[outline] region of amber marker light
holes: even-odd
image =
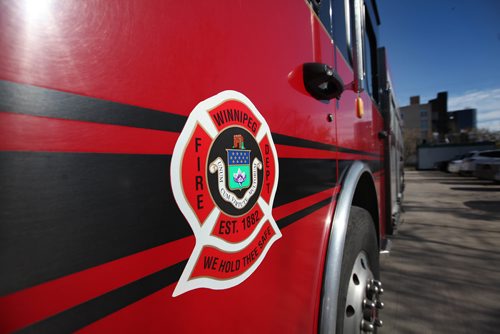
[[[359,95],[358,95],[356,99],[356,115],[358,118],[362,118],[364,114],[364,106],[363,101]]]

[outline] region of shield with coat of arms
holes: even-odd
[[[251,152],[250,150],[238,149],[227,149],[227,155],[229,182],[229,189],[234,190],[239,190],[247,188],[250,186],[251,182],[250,156]]]

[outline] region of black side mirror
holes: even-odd
[[[304,86],[306,90],[310,95],[319,100],[324,100],[339,99],[344,89],[344,85],[343,81],[336,71],[326,64],[316,63],[305,63],[303,66],[303,74]]]

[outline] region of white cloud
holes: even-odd
[[[477,124],[479,128],[487,128],[493,130],[500,130],[500,88],[486,90],[466,92],[465,94],[458,96],[450,96],[448,100],[448,110],[451,111],[468,108],[473,108],[477,109]]]

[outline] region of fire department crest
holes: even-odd
[[[177,296],[190,290],[198,288],[226,289],[241,283],[253,273],[264,259],[272,244],[282,236],[272,216],[272,207],[278,180],[278,163],[276,151],[267,122],[249,99],[242,94],[234,91],[224,91],[198,104],[191,113],[180,135],[173,152],[170,174],[172,188],[176,202],[193,230],[196,240],[196,244],[172,296]]]

